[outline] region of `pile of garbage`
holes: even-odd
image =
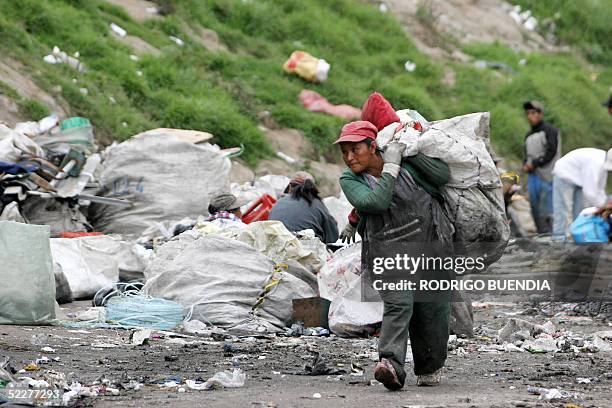
[[[360,293],[360,243],[333,253],[309,230],[291,234],[281,222],[266,221],[264,217],[237,223],[231,228],[222,228],[206,219],[209,199],[216,193],[230,191],[244,200],[246,208],[257,204],[264,211],[284,194],[289,181],[286,176],[268,175],[241,185],[230,182],[231,158],[236,149],[222,149],[207,142],[213,137],[206,132],[172,129],[153,129],[97,152],[91,124],[86,118],[71,118],[61,121],[54,115],[39,121],[0,128],[0,153],[6,169],[0,176],[2,221],[0,228],[3,237],[20,236],[19,240],[0,240],[0,261],[10,265],[36,247],[28,265],[14,265],[12,282],[19,282],[19,276],[32,276],[24,286],[7,285],[3,288],[1,321],[5,323],[47,324],[66,317],[56,315],[55,302],[67,303],[77,299],[92,299],[97,310],[68,318],[66,324],[88,327],[162,327],[151,322],[156,318],[172,329],[182,322],[205,322],[205,327],[217,327],[240,332],[299,333],[332,333],[347,337],[372,335],[378,330],[382,316],[382,302],[362,303]],[[319,298],[328,302],[329,310],[317,325],[295,330],[294,300]],[[343,195],[323,199],[341,228],[346,225],[351,206]],[[172,314],[167,307],[154,307],[151,298],[174,303],[183,313]],[[471,316],[467,316],[467,335],[471,334]],[[34,298],[22,294],[27,292],[39,294]],[[133,287],[120,282],[138,283]],[[20,304],[19,310],[8,304]],[[144,312],[134,316],[139,307]]]
[[[553,353],[606,352],[612,351],[612,344],[608,341],[612,339],[612,330],[596,332],[586,336],[573,333],[566,330],[561,331],[557,329],[552,321],[548,321],[543,324],[535,324],[526,320],[515,318],[510,318],[502,329],[498,330],[497,337],[506,351],[527,351],[531,353]]]
[[[277,221],[237,222],[237,228],[221,229],[206,220],[209,199],[217,193],[232,191],[251,205],[269,196],[272,201],[283,194],[290,179],[284,176],[267,175],[250,183],[230,185],[231,156],[236,152],[207,143],[213,135],[203,132],[173,129],[157,129],[141,133],[121,143],[115,143],[98,154],[91,123],[85,118],[69,118],[62,121],[54,115],[37,122],[20,123],[14,128],[0,127],[0,158],[3,166],[0,175],[0,261],[7,265],[11,275],[2,289],[0,322],[12,324],[47,324],[61,320],[68,324],[90,327],[130,327],[147,324],[151,317],[169,316],[168,309],[153,306],[152,298],[173,302],[183,310],[168,328],[175,327],[183,321],[205,321],[206,325],[255,332],[281,332],[295,324],[292,315],[292,300],[317,297],[319,293],[316,275],[327,270],[331,251],[309,230],[294,234]],[[56,314],[55,302],[67,303],[79,299],[92,299],[97,311],[67,318]],[[345,223],[351,207],[344,197],[329,197],[339,222]],[[133,314],[139,309],[143,312],[138,316],[118,313],[127,310]],[[119,282],[137,283],[127,287]],[[29,263],[18,262],[28,257]]]
[[[51,280],[36,288],[48,290],[42,298],[50,296],[63,303],[78,299],[91,299],[97,291],[118,281],[141,280],[152,252],[136,242],[143,232],[157,224],[205,213],[211,195],[229,189],[230,152],[221,150],[218,146],[205,143],[213,136],[204,132],[170,129],[157,129],[142,133],[122,143],[116,143],[98,154],[93,127],[87,118],[73,117],[60,121],[56,114],[35,122],[18,123],[13,129],[0,123],[0,221],[3,237],[20,237],[3,242],[2,260],[9,264],[25,259],[21,253],[24,248],[34,253],[28,257],[40,262],[34,265],[47,272],[37,274],[37,280],[51,272]],[[47,322],[52,314],[42,314],[32,321],[38,323]],[[19,263],[13,270],[17,278],[27,268]],[[28,228],[13,225],[9,222],[30,224]],[[37,237],[41,237],[40,246],[34,247]],[[47,226],[38,229],[34,225]]]
[[[522,26],[526,29],[530,31],[535,31],[538,27],[538,21],[532,14],[531,10],[522,10],[520,5],[516,5],[512,6],[506,3],[503,4],[505,10],[512,19],[518,24]]]
[[[87,232],[93,229],[80,208],[80,202],[96,200],[95,196],[85,192],[101,160],[100,155],[96,154],[92,127],[88,119],[77,117],[69,118],[59,122],[57,115],[52,115],[37,122],[20,123],[13,129],[0,123],[0,220],[5,220],[47,225],[51,226],[51,232],[55,238],[66,232]]]
[[[327,256],[326,248],[315,236],[306,239],[317,242],[318,249],[308,249],[278,221],[254,222],[237,231],[231,230],[225,233],[203,235],[196,231],[187,231],[159,248],[156,256],[145,272],[146,282],[143,290],[149,295],[179,302],[189,311],[191,317],[222,328],[251,332],[277,332],[292,324],[292,299],[317,296],[316,274],[322,268]]]

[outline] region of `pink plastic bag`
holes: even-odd
[[[299,93],[299,98],[304,107],[310,111],[317,112],[322,112],[348,120],[360,119],[361,114],[361,110],[355,107],[346,104],[338,105],[333,105],[325,98],[316,92],[311,90],[304,89]]]

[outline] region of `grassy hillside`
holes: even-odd
[[[524,99],[539,98],[547,105],[549,118],[563,130],[564,150],[589,145],[605,147],[612,139],[612,122],[600,105],[612,83],[612,71],[589,63],[578,54],[550,55],[536,54],[520,55],[499,44],[470,46],[463,50],[474,58],[502,62],[512,68],[508,71],[480,70],[469,64],[434,61],[421,54],[390,14],[381,14],[376,7],[353,0],[314,0],[300,1],[268,0],[180,0],[167,2],[169,13],[162,19],[136,24],[122,9],[100,0],[0,0],[0,51],[3,55],[20,61],[41,86],[49,92],[60,92],[74,113],[91,118],[102,140],[121,140],[151,127],[179,127],[206,130],[216,135],[216,142],[223,146],[246,145],[245,157],[252,164],[272,152],[258,127],[258,114],[266,109],[280,125],[302,130],[314,143],[321,155],[327,153],[343,122],[339,119],[306,111],[296,98],[302,88],[314,89],[333,102],[360,106],[371,91],[379,90],[398,108],[413,107],[432,120],[479,110],[491,110],[493,143],[502,154],[516,158],[521,154],[522,138],[527,128],[519,105]],[[282,72],[282,64],[294,49],[302,49],[327,60],[332,66],[328,81],[323,84],[311,84]],[[112,21],[159,49],[160,56],[145,56],[134,62],[129,56],[135,52],[108,31]],[[211,53],[189,37],[186,26],[215,29],[230,52]],[[78,50],[88,71],[80,74],[66,65],[48,65],[41,60],[56,45],[70,54]],[[558,25],[567,40],[580,49],[597,43],[603,55],[589,61],[599,64],[607,63],[609,42],[600,42],[600,28],[591,36],[571,36],[566,26]],[[21,107],[35,117],[47,113],[37,101],[21,100]],[[442,85],[442,77],[447,69],[456,71],[455,86]],[[417,69],[410,74],[403,69],[405,60],[416,61]],[[169,34],[183,39],[186,44],[182,48],[171,41]],[[79,88],[87,88],[89,94],[83,95]],[[518,64],[523,57],[528,61],[525,65]]]
[[[563,42],[577,47],[591,62],[612,65],[612,27],[609,23],[612,19],[612,0],[582,0],[578,1],[566,0],[515,0],[512,2],[519,5],[525,9],[530,9],[539,20],[542,30],[549,30],[554,22],[553,33]]]

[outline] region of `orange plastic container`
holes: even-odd
[[[277,200],[267,194],[265,194],[252,204],[249,207],[245,212],[242,217],[242,221],[246,224],[250,224],[251,222],[268,220],[271,209],[275,205]]]

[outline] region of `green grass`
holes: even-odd
[[[521,156],[523,136],[527,128],[521,109],[522,100],[539,98],[546,104],[548,117],[563,130],[565,149],[588,145],[603,145],[612,138],[610,120],[599,104],[605,97],[612,78],[611,70],[587,65],[580,56],[568,55],[520,55],[500,44],[468,46],[463,51],[475,58],[503,62],[514,72],[479,70],[470,65],[431,60],[420,53],[390,13],[382,14],[375,7],[358,1],[340,0],[285,1],[281,0],[169,0],[171,15],[139,25],[122,10],[101,0],[36,0],[0,1],[0,52],[23,62],[45,91],[61,85],[61,94],[76,115],[89,117],[100,141],[123,140],[136,133],[155,127],[190,128],[212,132],[223,148],[245,144],[245,158],[251,165],[272,153],[258,126],[258,114],[266,109],[280,125],[300,129],[315,145],[317,155],[338,155],[332,144],[343,124],[342,119],[306,111],[298,101],[298,94],[304,88],[316,90],[332,102],[359,106],[374,89],[384,94],[396,108],[415,108],[431,120],[482,110],[492,111],[492,136],[495,147],[502,154],[514,158]],[[313,85],[282,71],[282,65],[292,51],[301,49],[329,61],[331,68],[328,82]],[[129,58],[133,51],[109,33],[109,22],[114,22],[159,49],[161,56],[146,56],[135,62]],[[206,27],[215,30],[229,49],[229,53],[211,53],[185,35],[185,25]],[[47,65],[41,60],[55,45],[69,53],[79,51],[88,72],[79,73],[66,65]],[[42,107],[30,101],[22,101],[19,106],[34,118],[44,113]],[[456,72],[457,84],[451,88],[441,84],[444,70],[449,68]],[[405,60],[415,61],[417,68],[412,74],[404,71]],[[167,38],[173,34],[186,42],[185,47],[179,47]],[[599,41],[600,27],[589,41]],[[529,62],[524,67],[518,63],[523,57]],[[83,95],[79,88],[87,88],[89,95]],[[599,74],[594,82],[591,74]]]
[[[0,93],[5,94],[9,97],[15,101],[21,113],[22,113],[33,120],[38,120],[46,116],[50,113],[48,107],[37,100],[28,98],[24,98],[19,95],[17,91],[0,81]]]
[[[27,98],[19,101],[18,105],[21,111],[28,115],[32,120],[39,120],[48,115],[49,111],[48,107],[36,100]]]

